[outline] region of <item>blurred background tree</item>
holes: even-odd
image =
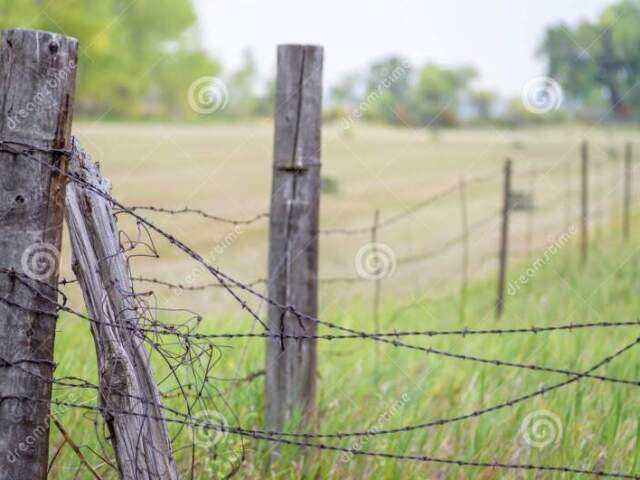
[[[185,108],[188,85],[199,75],[216,75],[220,69],[218,63],[202,50],[197,42],[192,38],[196,21],[192,0],[138,0],[134,2],[121,0],[58,0],[46,3],[36,0],[0,0],[0,28],[13,28],[17,26],[59,32],[78,38],[80,42],[79,58],[77,104],[78,114],[105,117],[142,117],[150,99],[156,99],[157,105],[151,109],[153,114],[182,115],[189,113]]]
[[[201,46],[193,0],[58,0],[46,2],[39,0],[0,0],[0,28],[24,27],[54,31],[77,37],[80,41],[77,111],[80,115],[102,119],[238,120],[272,115],[274,100],[274,77],[261,77],[253,51],[247,49],[237,70],[228,71]],[[332,121],[356,116],[367,121],[402,126],[455,126],[463,122],[485,123],[491,121],[515,126],[527,123],[553,122],[568,118],[629,120],[640,118],[640,89],[634,88],[640,75],[640,0],[621,0],[604,10],[596,20],[584,20],[575,25],[559,24],[547,27],[537,54],[546,62],[548,75],[560,84],[564,97],[561,107],[563,115],[549,114],[541,115],[531,114],[518,98],[502,97],[492,90],[477,87],[478,73],[472,65],[446,66],[431,63],[417,67],[400,55],[390,55],[374,60],[361,70],[348,73],[328,88],[325,119]],[[212,114],[202,115],[194,111],[188,100],[189,88],[201,79],[213,77],[222,80],[228,93],[228,105]]]
[[[471,82],[477,75],[475,69],[467,66],[454,68],[447,68],[432,64],[428,64],[420,71],[415,90],[415,106],[421,124],[439,126],[453,126],[459,122],[458,113],[462,95],[469,90]]]
[[[624,0],[606,9],[595,22],[583,21],[573,28],[565,24],[559,24],[548,28],[538,54],[546,60],[549,75],[559,81],[575,107],[591,108],[599,111],[604,99],[608,103],[606,113],[618,120],[626,120],[632,116],[637,117],[640,111],[640,93],[635,89],[640,73],[640,0]]]

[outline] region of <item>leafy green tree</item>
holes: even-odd
[[[476,70],[470,67],[447,68],[428,63],[419,73],[417,83],[414,88],[415,107],[420,124],[437,125],[452,125],[458,122],[457,114],[462,94],[468,91],[471,82],[477,75]]]
[[[257,117],[267,117],[272,118],[273,116],[275,104],[276,86],[275,79],[269,79],[266,83],[264,92],[257,97],[256,101],[255,110],[254,112]]]
[[[626,119],[633,111],[637,112],[640,108],[640,94],[635,87],[640,74],[640,8],[640,0],[624,0],[606,9],[596,22],[582,21],[574,29],[563,23],[547,29],[539,53],[547,62],[548,74],[562,84],[566,96],[578,106],[589,106],[597,103],[603,91],[611,112],[616,119]]]
[[[350,73],[345,75],[335,84],[330,89],[330,100],[336,103],[348,106],[355,107],[360,100],[364,86],[363,87],[364,80],[363,75],[356,73]]]
[[[186,118],[195,115],[192,103],[197,99],[189,97],[190,88],[202,79],[217,76],[221,69],[218,63],[213,60],[201,50],[193,50],[186,46],[182,46],[160,62],[154,70],[154,83],[159,94],[157,103],[162,106],[162,113],[173,118]],[[192,92],[192,96],[197,94]],[[224,91],[219,93],[223,95]]]
[[[471,92],[470,99],[476,114],[481,120],[487,120],[491,117],[493,108],[499,96],[494,92],[490,90],[476,90]]]
[[[406,59],[398,56],[391,56],[373,63],[370,67],[366,76],[366,92],[360,107],[363,111],[365,118],[381,121],[392,124],[404,124],[410,121],[405,114],[409,101],[412,67]]]
[[[185,66],[202,65],[204,53],[194,51],[186,52],[176,49],[176,45],[195,23],[196,19],[192,0],[75,0],[59,0],[44,2],[37,0],[0,0],[0,28],[27,27],[58,32],[78,38],[80,42],[77,105],[80,112],[98,115],[108,113],[119,116],[140,114],[144,99],[153,87],[159,88],[165,97],[168,91],[168,85],[162,85],[154,75],[162,62],[175,63]]]
[[[248,117],[253,115],[257,107],[258,99],[258,95],[256,91],[259,81],[259,76],[254,53],[248,49],[241,54],[243,58],[240,67],[229,76],[227,83],[230,89],[230,97],[229,114],[235,117]]]

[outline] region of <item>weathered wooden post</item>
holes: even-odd
[[[278,48],[274,151],[269,240],[268,295],[280,304],[293,307],[307,315],[317,316],[318,219],[319,215],[320,185],[321,121],[323,47],[296,45],[283,45]],[[316,341],[311,339],[298,340],[283,338],[268,338],[267,349],[265,388],[266,398],[266,423],[268,428],[280,430],[287,421],[297,414],[307,418],[313,413],[315,404],[316,357]],[[287,335],[315,335],[316,323],[298,317],[293,313],[271,304],[268,311],[268,323],[271,333]]]
[[[468,211],[465,178],[461,176],[460,179],[459,188],[461,211],[462,250],[461,263],[460,308],[459,316],[460,324],[464,323],[466,316],[467,292],[469,262],[468,260],[469,256]]]
[[[529,177],[530,188],[529,191],[531,204],[528,209],[527,214],[527,229],[526,238],[527,260],[531,261],[533,250],[534,239],[535,217],[536,177],[536,170],[532,163],[530,168]]]
[[[506,159],[504,167],[504,185],[503,198],[502,221],[499,255],[499,266],[498,289],[496,304],[496,318],[500,318],[503,314],[505,297],[504,299],[508,253],[508,235],[511,189],[511,174],[512,164],[511,159]]]
[[[373,267],[373,280],[374,284],[373,295],[373,307],[372,311],[375,331],[380,331],[380,325],[379,316],[381,293],[381,284],[384,273],[384,266],[378,250],[378,235],[379,213],[379,209],[375,209],[374,216],[371,232],[372,257],[374,262]],[[378,362],[380,355],[380,347],[379,342],[375,342],[375,354],[376,362]]]
[[[584,141],[581,147],[581,259],[582,263],[586,262],[588,255],[588,203],[589,199],[588,194],[589,187],[588,176],[588,165],[589,161],[588,154],[588,143]]]
[[[624,185],[623,212],[623,237],[625,241],[628,241],[630,236],[630,224],[631,220],[630,216],[631,204],[631,193],[632,171],[632,146],[630,142],[628,142],[625,147]]]
[[[371,242],[373,250],[372,256],[374,260],[374,284],[373,307],[374,328],[376,332],[380,330],[379,317],[381,282],[384,272],[384,267],[381,261],[378,250],[378,241],[377,237],[379,220],[379,209],[376,209],[374,213],[374,219],[371,232]]]
[[[44,480],[47,476],[50,407],[56,313],[57,291],[66,177],[45,166],[54,165],[63,170],[67,168],[68,156],[61,152],[69,148],[73,107],[78,43],[75,39],[47,32],[17,29],[2,31],[0,47],[0,290],[0,413],[0,478],[16,480]],[[29,151],[23,155],[15,153],[24,150]]]
[[[140,323],[135,291],[131,283],[127,256],[120,242],[119,233],[111,203],[96,192],[111,195],[110,182],[102,177],[97,166],[78,143],[70,160],[69,173],[94,188],[90,190],[73,182],[66,186],[66,217],[73,256],[73,269],[83,294],[87,308],[93,321],[90,325],[96,351],[100,389],[100,404],[106,411],[102,413],[108,430],[121,480],[176,480],[178,476],[160,394],[151,367],[150,354],[145,347],[145,342],[132,331],[122,327],[134,327]]]
[[[573,223],[572,198],[571,184],[573,177],[572,167],[573,163],[572,161],[565,161],[564,178],[564,218],[564,225],[563,234],[569,232]],[[565,270],[569,270],[571,259],[571,254],[565,254],[564,256],[565,260],[564,265]]]

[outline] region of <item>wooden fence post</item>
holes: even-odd
[[[464,177],[460,176],[459,188],[461,211],[462,248],[461,265],[460,305],[459,318],[461,324],[465,322],[466,317],[467,295],[467,291],[469,263],[468,259],[469,257],[468,211],[467,204],[466,185]]]
[[[503,199],[502,222],[499,257],[499,267],[498,290],[496,305],[496,318],[500,318],[503,314],[505,297],[504,299],[508,253],[508,233],[511,193],[511,178],[512,164],[511,159],[506,159],[504,167],[504,186]]]
[[[383,273],[384,266],[380,263],[381,261],[378,251],[378,235],[379,209],[376,209],[374,213],[374,218],[371,233],[372,257],[376,263],[374,265],[374,278],[373,307],[373,312],[374,329],[376,332],[380,331],[379,312],[381,292],[381,284]],[[379,342],[375,342],[375,354],[376,362],[378,362],[380,357],[380,347]]]
[[[375,331],[380,331],[379,316],[379,309],[381,285],[381,272],[380,268],[385,268],[380,265],[375,265],[374,280],[373,314]],[[371,232],[371,240],[373,251],[373,257],[377,263],[379,260],[377,237],[379,218],[379,209],[376,209],[374,213],[374,219]]]
[[[274,153],[269,240],[268,293],[270,297],[280,304],[295,307],[298,311],[311,316],[317,316],[318,220],[319,216],[322,82],[323,48],[315,46],[283,45],[278,47]],[[279,430],[297,413],[306,419],[312,415],[315,405],[316,341],[283,338],[268,338],[265,387],[266,401],[266,424],[269,429]],[[314,335],[317,329],[315,323],[298,317],[293,313],[272,304],[268,310],[268,323],[271,333],[289,335]]]
[[[78,43],[75,39],[47,32],[17,29],[3,31],[0,40],[0,287],[0,340],[0,453],[0,478],[17,480],[44,480],[47,476],[50,406],[53,366],[53,351],[56,322],[57,291],[66,177],[45,166],[54,165],[63,170],[67,169],[68,157],[59,151],[69,149],[73,107]],[[15,153],[26,149],[34,159]]]
[[[534,230],[535,226],[534,222],[535,210],[535,201],[536,191],[535,187],[536,183],[536,170],[532,163],[530,170],[529,175],[531,204],[527,213],[527,231],[526,238],[527,260],[531,261],[533,251],[534,235]]]
[[[625,241],[628,241],[630,236],[630,224],[631,220],[630,216],[631,200],[632,164],[632,146],[630,142],[627,142],[625,149],[624,183],[623,228],[623,236]]]
[[[588,165],[589,161],[588,154],[588,143],[584,141],[581,147],[581,259],[582,263],[586,262],[588,254],[588,205],[589,201],[588,192],[589,188],[588,179]]]

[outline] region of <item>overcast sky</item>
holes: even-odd
[[[504,94],[517,94],[528,79],[544,73],[544,64],[534,56],[545,26],[563,20],[573,23],[583,18],[595,18],[602,9],[613,2],[608,0],[316,0],[196,0],[202,38],[206,47],[229,68],[238,67],[243,49],[248,47],[254,50],[263,76],[275,72],[275,45],[282,43],[309,43],[323,45],[325,49],[325,84],[332,84],[343,74],[365,67],[372,60],[394,53],[404,55],[417,65],[430,61],[448,65],[469,64],[476,66],[480,73],[479,85],[497,90]]]

